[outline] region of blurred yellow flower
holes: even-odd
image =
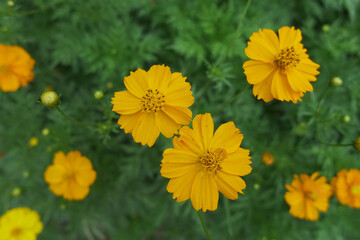
[[[272,165],[274,163],[274,159],[273,155],[267,152],[265,152],[262,156],[261,158],[262,162],[266,165]]]
[[[29,140],[28,145],[31,147],[36,147],[34,146],[38,145],[38,143],[39,141],[37,137],[33,137]]]
[[[285,197],[286,202],[290,205],[290,214],[297,218],[315,221],[319,219],[319,211],[326,212],[329,206],[329,199],[332,194],[331,187],[330,185],[326,183],[327,179],[323,176],[318,178],[319,174],[317,171],[310,176],[306,174],[300,174],[300,178],[295,174],[291,185],[287,184],[285,185],[288,192],[286,192]]]
[[[179,132],[180,137],[174,137],[173,142],[174,148],[169,148],[164,151],[160,172],[163,177],[170,178],[167,188],[168,192],[173,193],[173,199],[177,198],[176,202],[181,202],[190,198],[193,206],[197,210],[201,209],[205,212],[207,210],[216,210],[218,205],[219,191],[230,199],[238,199],[238,192],[243,194],[242,190],[246,188],[246,183],[238,176],[243,176],[248,174],[252,171],[249,151],[241,148],[240,147],[243,137],[232,121],[221,125],[214,133],[214,124],[210,113],[196,116],[193,121],[193,129],[186,126],[181,128]]]
[[[37,212],[26,207],[21,207],[19,208],[15,208],[8,211],[0,218],[0,240],[36,240],[37,236],[43,229],[43,225]]]
[[[356,169],[351,169],[348,171],[344,169],[339,172],[338,172],[336,177],[333,178],[331,182],[333,189],[334,192],[338,199],[341,204],[347,205],[353,208],[360,208],[360,170]]]
[[[34,77],[33,69],[35,62],[27,52],[22,48],[18,46],[9,46],[1,44],[0,45],[0,62],[0,89],[5,92],[9,92],[18,90],[21,87],[28,85],[28,83],[32,81]]]
[[[193,104],[194,99],[190,90],[191,87],[189,83],[185,81],[187,77],[182,77],[182,74],[177,72],[171,73],[169,67],[162,65],[153,65],[148,72],[140,69],[130,73],[130,76],[125,77],[124,81],[127,91],[115,92],[115,96],[112,100],[113,108],[114,112],[121,114],[118,123],[121,129],[125,129],[125,133],[132,133],[135,142],[139,142],[143,145],[147,144],[150,148],[153,145],[161,132],[165,137],[170,138],[176,133],[181,126],[189,124],[193,113],[188,108]]]
[[[279,29],[279,38],[273,30],[267,29],[260,30],[252,34],[244,53],[253,60],[246,61],[243,65],[248,82],[254,85],[253,90],[253,94],[259,99],[263,99],[266,103],[275,98],[282,101],[290,101],[297,103],[306,91],[314,91],[310,82],[316,81],[316,77],[319,73],[317,70],[319,65],[310,60],[306,50],[301,43],[302,37],[301,30],[286,26]]]
[[[53,161],[54,164],[48,167],[45,172],[44,176],[46,182],[50,185],[50,189],[54,194],[58,196],[62,196],[68,200],[82,200],[88,195],[89,191],[89,186],[93,184],[96,178],[96,173],[93,169],[92,165],[89,159],[84,156],[83,157],[79,151],[71,151],[66,155],[60,151],[55,153]]]

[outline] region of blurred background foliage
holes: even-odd
[[[146,69],[155,64],[164,64],[188,77],[195,99],[193,114],[211,112],[216,126],[232,120],[244,135],[243,147],[251,150],[253,172],[244,178],[247,184],[245,194],[233,202],[220,197],[218,211],[205,213],[205,220],[213,239],[360,239],[360,211],[339,204],[336,198],[331,198],[329,210],[316,223],[295,219],[288,213],[289,207],[284,200],[285,184],[291,182],[293,174],[319,172],[330,180],[340,169],[360,168],[360,155],[351,147],[332,147],[319,143],[319,137],[327,143],[349,143],[360,135],[359,123],[360,89],[360,37],[359,0],[252,1],[246,15],[242,18],[247,0],[221,0],[101,0],[14,0],[13,4],[0,0],[0,43],[19,45],[27,50],[36,61],[34,83],[13,93],[0,93],[0,216],[9,208],[27,206],[39,212],[45,227],[38,239],[100,240],[111,239],[204,239],[203,231],[190,202],[176,203],[166,190],[167,180],[159,174],[163,150],[172,146],[171,140],[161,136],[151,149],[136,143],[115,124],[118,116],[111,112],[110,100],[115,91],[124,90],[123,78],[138,68]],[[304,45],[313,61],[320,64],[320,72],[312,93],[306,93],[302,102],[295,104],[274,100],[268,104],[255,99],[249,87],[239,98],[235,96],[248,85],[241,65],[247,60],[244,49],[251,34],[261,28],[270,28],[276,31],[283,26],[294,26],[302,31]],[[42,177],[46,167],[51,164],[55,151],[79,150],[92,161],[98,176],[87,198],[79,202],[69,202],[52,195]],[[88,122],[106,121],[105,113],[111,117],[114,123],[95,128],[74,125],[63,118],[57,111],[48,109],[36,102],[47,86],[62,94],[61,109],[75,119]],[[262,165],[261,156],[264,152],[270,152],[276,160],[272,166]],[[328,87],[332,77],[341,77],[343,85],[336,88]],[[105,91],[104,99],[96,100],[93,95],[95,90]],[[27,144],[33,136],[39,139],[38,145],[31,147]],[[20,195],[12,193],[14,188],[21,188]],[[50,131],[48,135],[41,134],[44,127]]]

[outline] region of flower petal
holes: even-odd
[[[160,111],[155,114],[155,118],[157,126],[157,127],[160,131],[165,137],[170,138],[175,134],[179,131],[178,130],[181,126],[181,124],[176,123],[174,120],[162,111]]]
[[[141,69],[138,69],[134,72],[130,72],[130,76],[125,77],[124,79],[124,83],[129,92],[139,98],[142,98],[145,94],[148,89],[149,89],[148,84],[148,73]]]
[[[6,74],[5,76],[1,76],[0,74],[0,86],[2,90],[2,91],[6,92],[10,92],[15,91],[20,88],[20,83],[16,75],[12,74]]]
[[[120,124],[120,129],[124,129],[125,133],[131,133],[135,127],[136,127],[139,120],[140,119],[142,119],[142,115],[147,113],[145,112],[139,111],[139,112],[129,115],[121,115],[118,121],[119,126]]]
[[[255,60],[251,60],[247,61],[243,64],[244,72],[247,78],[247,80],[249,84],[258,84],[258,83],[263,81],[271,75],[272,73],[276,68],[276,66],[269,63],[265,63],[261,61]]]
[[[238,198],[238,192],[242,193],[243,194],[242,190],[246,188],[246,185],[244,181],[240,177],[233,175],[220,171],[218,171],[215,178],[219,191],[226,197],[233,200]]]
[[[161,168],[160,172],[163,177],[170,178],[178,177],[182,176],[186,174],[194,169],[198,169],[201,164],[200,162],[186,163],[174,163],[166,162],[161,164]]]
[[[210,174],[205,171],[200,171],[195,178],[193,184],[191,191],[191,200],[193,207],[197,210],[202,209],[204,213],[207,209],[212,211],[217,209],[219,195],[216,183],[212,174]]]
[[[234,153],[228,154],[227,158],[220,164],[220,166],[224,172],[235,175],[242,176],[249,174],[252,170],[252,167],[250,167],[251,161],[250,162],[249,150],[241,149],[240,149]]]
[[[296,29],[292,26],[291,28],[287,26],[284,26],[278,30],[279,35],[280,49],[281,49],[293,46],[297,44],[302,40],[301,31],[298,29],[294,30]]]
[[[300,92],[313,91],[313,88],[309,81],[307,80],[306,76],[297,70],[293,68],[286,70],[287,74],[287,78],[291,87],[294,91]]]
[[[96,172],[92,170],[87,169],[83,169],[78,171],[77,171],[75,175],[76,182],[80,185],[84,187],[88,187],[88,186],[93,184],[96,178]]]
[[[200,161],[197,155],[196,155],[192,152],[186,151],[179,149],[171,148],[169,148],[165,150],[163,154],[163,158],[162,163],[184,163],[182,164],[190,163],[190,164],[198,162],[199,164],[200,162]]]
[[[218,148],[222,148],[226,150],[228,154],[233,152],[239,149],[241,143],[243,138],[243,136],[238,128],[236,128],[234,122],[231,121],[221,125],[216,131],[209,145],[209,151],[213,151]]]
[[[165,105],[163,111],[171,118],[177,123],[183,125],[187,125],[190,123],[192,115],[192,112],[188,108],[172,106]]]
[[[139,142],[143,145],[147,144],[150,147],[154,144],[160,133],[160,131],[156,123],[155,118],[155,114],[151,112],[151,113],[144,112],[141,116],[132,132],[133,137],[135,142]]]
[[[171,72],[169,67],[168,66],[160,65],[153,65],[148,72],[148,84],[150,89],[157,89],[161,92],[164,92],[167,88],[169,85],[171,78]]]
[[[132,94],[128,91],[123,91],[119,92],[115,92],[115,97],[111,99],[113,100],[110,102],[114,105],[112,111],[117,112],[115,113],[130,115],[128,114],[133,114],[143,109],[141,107],[141,102],[140,98],[137,97]]]
[[[57,183],[61,182],[66,174],[66,169],[59,165],[50,165],[46,170],[44,174],[45,180],[48,183]]]
[[[274,98],[271,92],[271,87],[273,79],[273,77],[276,71],[273,71],[266,79],[253,86],[253,92],[254,96],[257,96],[257,99],[262,99],[266,102],[268,102],[272,100]]]
[[[277,39],[275,33],[271,33],[269,32],[274,32],[270,29],[264,29],[263,32],[260,28],[259,32],[257,32],[253,33],[248,44],[247,48],[245,48],[245,54],[250,58],[254,60],[259,60],[268,63],[274,61],[278,50],[275,46],[276,44],[276,39],[274,39],[274,34]]]
[[[193,132],[194,132],[193,136],[196,141],[203,151],[208,148],[209,144],[213,137],[214,129],[214,125],[213,120],[210,113],[206,113],[204,114],[198,114],[193,120]]]
[[[274,97],[274,98],[278,99],[282,101],[291,101],[295,103],[297,103],[297,101],[301,101],[302,92],[296,91],[293,90],[290,85],[287,76],[283,74],[279,71],[275,71],[275,72],[271,86],[271,92]]]

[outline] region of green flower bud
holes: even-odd
[[[351,119],[349,115],[344,115],[342,118],[342,122],[347,123],[349,123]]]
[[[257,190],[261,189],[260,188],[260,184],[256,183],[254,185],[254,189]]]
[[[322,27],[322,31],[325,32],[329,32],[330,30],[330,26],[328,24],[324,24]]]
[[[342,79],[339,77],[333,77],[330,82],[330,85],[333,87],[338,87],[342,85],[343,83]]]
[[[353,145],[356,150],[360,152],[360,137],[356,138],[353,142]]]
[[[99,100],[103,98],[104,94],[102,91],[98,90],[94,92],[94,95],[95,99]]]
[[[20,195],[22,193],[22,189],[18,187],[17,187],[13,189],[11,193],[12,195],[12,196],[16,197]]]
[[[7,4],[9,7],[13,7],[15,5],[13,1],[8,1]]]
[[[28,178],[30,176],[30,172],[28,171],[24,171],[23,173],[23,177],[26,178]]]
[[[45,91],[41,96],[41,100],[42,104],[43,104],[49,108],[56,108],[58,105],[60,101],[60,99],[57,93],[53,91]]]
[[[47,128],[44,128],[42,131],[42,135],[44,136],[48,136],[50,132],[51,131]]]

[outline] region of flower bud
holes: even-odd
[[[260,188],[260,184],[256,183],[255,183],[253,187],[254,187],[255,190],[259,190]]]
[[[338,87],[342,85],[343,83],[342,79],[339,77],[333,77],[330,82],[330,85],[333,87]]]
[[[36,147],[34,146],[38,145],[39,140],[38,139],[37,137],[32,137],[29,141],[28,143],[29,147]]]
[[[109,82],[107,84],[107,88],[109,89],[113,88],[113,83]]]
[[[103,98],[104,94],[102,91],[98,90],[94,92],[94,95],[95,99],[99,100]]]
[[[265,152],[262,156],[261,158],[262,162],[266,165],[272,165],[274,162],[274,158],[272,154]]]
[[[30,172],[28,171],[24,171],[23,173],[23,177],[26,178],[28,178],[30,176]]]
[[[49,108],[56,108],[58,105],[60,101],[60,99],[57,93],[53,91],[45,91],[41,96],[41,100],[42,104],[43,104]]]
[[[347,123],[349,123],[351,119],[349,115],[344,115],[342,118],[342,122]]]
[[[9,7],[13,7],[15,5],[13,1],[8,1],[7,4]]]
[[[50,132],[48,128],[44,128],[42,131],[42,135],[44,136],[48,136]]]
[[[18,187],[17,187],[13,189],[11,193],[12,195],[12,196],[16,197],[20,195],[22,193],[22,189]]]
[[[360,152],[360,137],[356,138],[353,142],[353,145],[356,150]]]
[[[328,24],[324,24],[322,27],[322,31],[325,32],[329,32],[330,30],[330,26]]]

